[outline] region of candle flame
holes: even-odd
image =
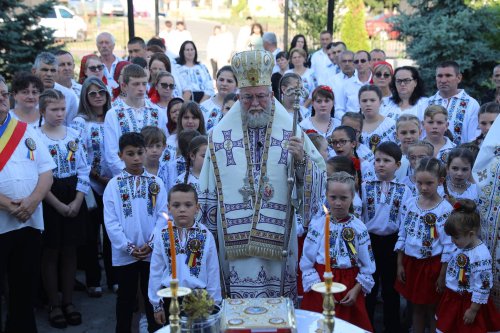
[[[325,205],[323,205],[323,209],[325,214],[328,215],[329,213],[329,212]]]
[[[171,220],[170,216],[166,213],[164,212],[162,214],[163,216],[167,221]]]

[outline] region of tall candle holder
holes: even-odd
[[[333,294],[343,292],[348,288],[344,285],[339,283],[333,283],[333,273],[324,272],[324,281],[326,282],[317,283],[312,286],[312,290],[319,293],[323,294],[323,313],[324,317],[323,324],[323,331],[327,333],[333,333],[335,325],[335,300]]]
[[[180,307],[178,297],[183,297],[191,293],[191,289],[184,287],[179,287],[179,281],[176,279],[172,279],[170,282],[170,287],[162,289],[158,291],[157,295],[164,298],[170,298],[169,314],[170,328],[170,333],[181,333],[180,320]]]

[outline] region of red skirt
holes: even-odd
[[[297,290],[298,296],[303,296],[304,294],[302,280],[302,273],[300,269],[300,265],[299,265],[297,273],[298,274],[297,279]],[[301,258],[303,250],[303,246],[305,239],[306,235],[302,235],[304,236],[298,236],[298,257],[299,263]]]
[[[365,297],[362,291],[358,294],[355,304],[351,306],[345,306],[337,302],[344,298],[348,291],[352,289],[357,283],[356,278],[359,271],[359,267],[354,267],[347,269],[332,269],[333,277],[334,282],[343,283],[347,288],[345,292],[334,294],[335,302],[335,316],[368,331],[373,332],[373,328],[369,319],[365,304]],[[322,313],[323,298],[321,294],[311,290],[311,291],[304,293],[304,297],[301,304],[301,309]],[[323,275],[325,270],[325,266],[320,264],[315,263],[314,267],[321,278],[321,281],[324,281]]]
[[[437,329],[445,333],[483,333],[500,331],[500,312],[497,311],[491,297],[488,299],[488,303],[481,305],[480,309],[477,314],[473,323],[466,325],[463,319],[465,311],[471,307],[471,293],[460,294],[448,288],[446,288],[437,308],[436,314],[437,320]]]
[[[418,259],[410,256],[404,255],[403,260],[403,265],[405,270],[406,280],[404,284],[397,279],[396,280],[394,288],[405,298],[414,304],[437,304],[441,296],[436,290],[436,285],[441,269],[442,265],[440,261],[441,256],[436,256],[424,259]]]

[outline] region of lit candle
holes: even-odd
[[[172,279],[176,279],[177,278],[176,269],[176,258],[175,239],[173,229],[173,225],[172,221],[167,214],[163,213],[164,217],[167,219],[168,223],[168,229],[170,244],[171,263],[172,273]]]
[[[323,208],[326,215],[325,226],[324,239],[325,237],[325,273],[332,273],[331,269],[330,248],[330,216],[327,208],[323,205]]]

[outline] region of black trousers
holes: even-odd
[[[31,227],[25,227],[20,229],[2,234],[0,234],[0,289],[4,286],[4,278],[6,277],[9,290],[7,308],[7,316],[5,333],[36,333],[37,329],[34,312],[34,299],[36,294],[40,265],[41,239],[41,231]]]
[[[383,300],[383,320],[385,328],[385,332],[390,333],[401,333],[400,316],[400,296],[394,288],[394,285],[397,273],[397,253],[393,250],[398,237],[397,233],[385,236],[381,236],[370,233],[370,237],[376,265],[376,271],[373,275],[375,284],[370,294],[366,295],[366,305],[368,314],[373,327],[374,325],[374,315],[379,288],[382,287],[381,293]]]
[[[99,238],[101,227],[103,231],[103,260],[108,288],[111,289],[112,285],[117,284],[111,260],[111,244],[104,225],[103,208],[103,204],[102,197],[94,191],[94,196],[97,204],[97,208],[89,212],[89,218],[86,224],[86,242],[78,250],[78,256],[82,263],[86,276],[86,283],[87,287],[97,287],[101,285],[101,268],[98,257]]]
[[[130,333],[132,321],[133,313],[136,308],[137,301],[136,297],[138,292],[137,288],[139,283],[141,288],[148,324],[148,328],[149,332],[154,332],[159,326],[155,324],[153,308],[148,299],[148,288],[150,263],[145,261],[139,261],[132,264],[114,267],[116,272],[119,286],[117,298],[116,309],[117,324],[116,325],[116,333]]]

